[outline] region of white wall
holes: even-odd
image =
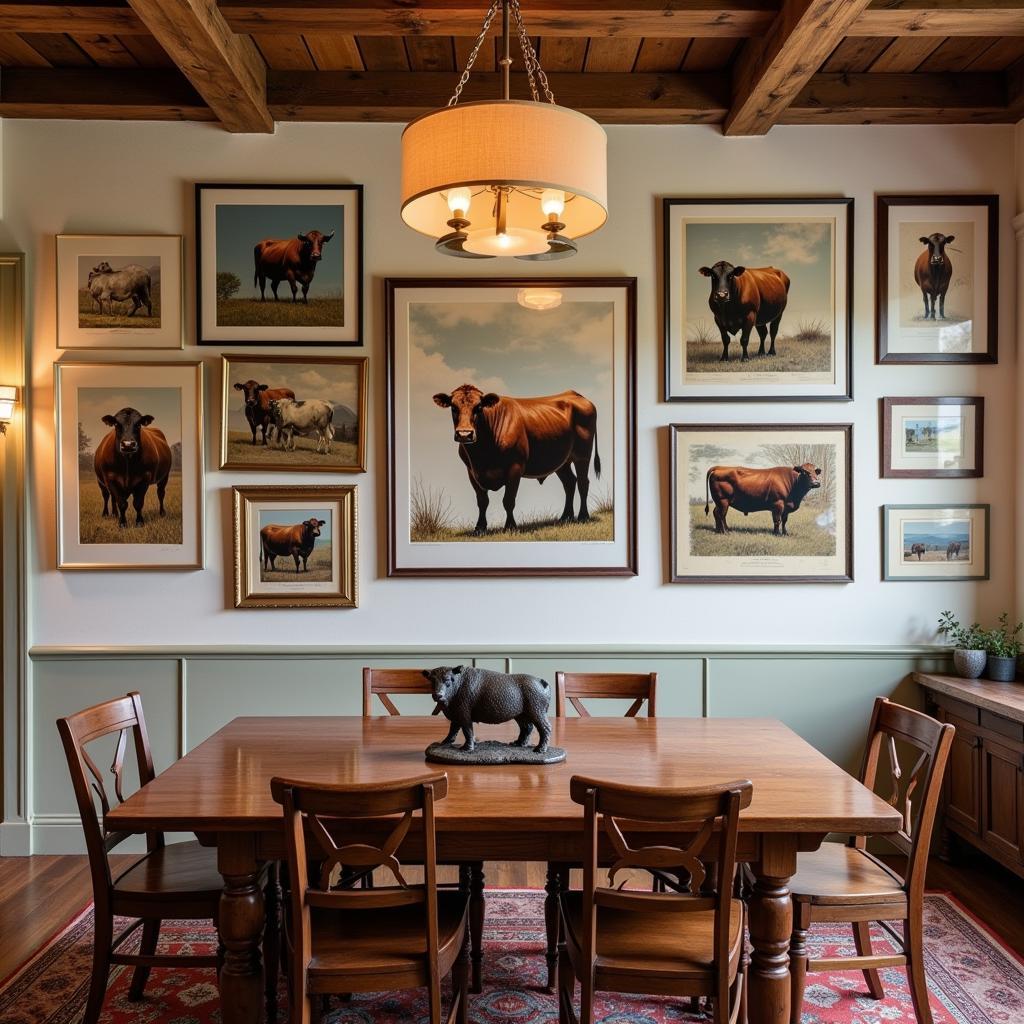
[[[455,276],[480,270],[434,255],[430,243],[405,229],[398,216],[399,126],[281,125],[274,136],[233,136],[207,125],[8,121],[4,126],[5,236],[29,254],[29,327],[32,349],[32,641],[36,644],[652,644],[897,644],[929,641],[937,611],[950,606],[969,618],[991,619],[1014,600],[1015,455],[1014,240],[1010,225],[1016,198],[1013,126],[776,128],[765,139],[724,140],[713,127],[618,127],[609,129],[610,221],[559,273],[635,275],[639,279],[638,382],[639,577],[625,580],[430,581],[383,578],[385,508],[383,278],[390,275]],[[230,485],[268,478],[216,471],[215,437],[219,428],[219,351],[189,347],[179,358],[206,358],[208,405],[206,570],[193,573],[62,573],[55,570],[52,364],[54,360],[54,235],[59,232],[184,232],[188,267],[194,254],[192,184],[196,181],[352,181],[365,183],[366,335],[371,364],[370,472],[360,477],[361,608],[353,611],[239,611],[231,608]],[[807,195],[846,195],[856,197],[854,404],[664,404],[661,399],[659,195]],[[854,422],[855,584],[803,586],[666,586],[668,422]],[[1001,198],[1000,361],[996,367],[876,367],[874,363],[873,195],[879,191],[996,192]],[[881,395],[985,395],[987,403],[985,478],[979,481],[880,481],[877,402]],[[992,580],[984,585],[880,583],[880,504],[915,502],[992,502]],[[186,320],[191,340],[195,328],[190,269]],[[524,269],[486,267],[491,274]]]

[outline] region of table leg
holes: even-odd
[[[225,952],[220,978],[221,1012],[224,1024],[258,1024],[262,1015],[264,991],[261,945],[264,923],[264,898],[260,882],[260,865],[255,854],[255,836],[244,833],[225,833],[218,836],[218,867],[225,882],[219,909],[219,933]]]
[[[472,976],[470,992],[479,995],[482,991],[482,939],[485,917],[485,878],[482,862],[470,866],[470,915]]]
[[[749,929],[752,948],[748,979],[749,988],[748,1017],[750,1024],[789,1024],[791,1003],[791,979],[789,967],[789,949],[793,920],[789,883],[796,870],[796,836],[767,835],[763,837],[761,859],[751,865],[755,878],[749,905]]]

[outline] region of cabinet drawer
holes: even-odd
[[[979,708],[942,693],[934,691],[929,691],[931,698],[935,705],[941,708],[947,713],[946,717],[954,724],[958,724],[957,719],[962,723],[970,724],[975,726],[979,724]]]
[[[1006,738],[1024,744],[1024,724],[997,715],[985,709],[980,709],[980,725],[984,728]]]

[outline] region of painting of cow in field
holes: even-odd
[[[161,269],[159,256],[143,254],[129,260],[122,256],[89,254],[78,258],[79,286],[78,325],[81,329],[130,327],[139,330],[159,330],[161,326],[160,297]]]
[[[258,513],[259,521],[259,562],[261,583],[301,581],[306,583],[331,581],[333,577],[332,532],[332,515],[329,509],[260,509]]]
[[[941,334],[949,345],[958,339],[957,347],[968,344],[974,300],[974,263],[975,225],[966,221],[906,221],[899,226],[901,291],[900,298],[900,326]]]

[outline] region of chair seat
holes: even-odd
[[[599,907],[597,913],[596,988],[607,987],[607,982],[615,977],[639,977],[686,981],[711,977],[713,973],[714,912],[710,910],[697,912],[630,911]],[[570,891],[560,897],[568,951],[574,962],[581,948],[583,913],[582,892]],[[742,945],[742,903],[733,899],[730,908],[729,939],[730,981],[736,976]]]
[[[218,901],[224,884],[223,879],[217,868],[217,851],[193,841],[167,845],[148,854],[131,866],[114,881],[115,896],[173,901],[185,899]]]
[[[794,900],[819,905],[839,905],[889,903],[895,904],[906,903],[906,896],[901,878],[880,864],[862,850],[835,843],[825,843],[817,851],[800,854],[796,874],[789,886]]]
[[[343,911],[319,908],[311,909],[311,959],[308,967],[309,989],[315,992],[317,979],[345,978],[350,991],[372,990],[374,975],[409,975],[409,987],[427,983],[425,907],[421,905]],[[466,931],[468,900],[466,895],[451,891],[439,891],[437,895],[438,908],[439,970],[442,978],[450,971],[461,949]],[[379,894],[388,890],[373,890]]]

